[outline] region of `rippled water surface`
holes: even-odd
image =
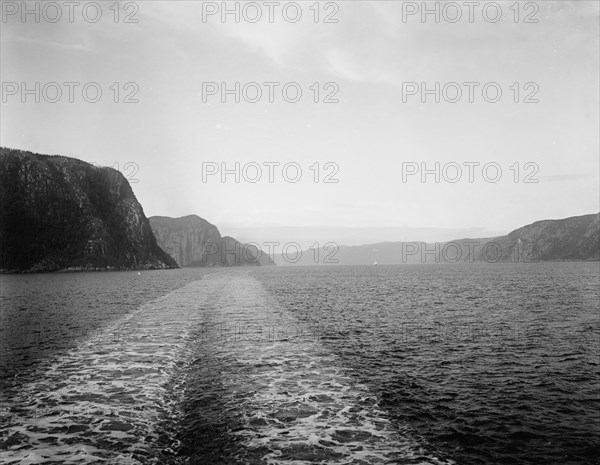
[[[526,264],[309,268],[195,269],[133,273],[86,273],[3,276],[0,322],[1,389],[0,458],[3,463],[212,463],[475,464],[521,463],[600,464],[599,358],[600,354],[599,263]]]

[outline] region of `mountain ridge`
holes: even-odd
[[[344,246],[304,250],[297,261],[281,255],[272,258],[251,244],[243,244],[230,236],[222,236],[217,226],[194,213],[180,217],[154,216],[147,218],[129,183],[122,173],[112,168],[97,166],[78,159],[59,155],[46,155],[20,150],[0,147],[0,272],[27,272],[77,270],[165,269],[181,266],[233,266],[371,264],[493,262],[578,261],[600,261],[600,213],[556,219],[541,219],[516,229],[503,236],[480,238],[466,238],[434,243],[421,241],[403,242],[388,241],[354,246]]]
[[[485,238],[465,238],[439,242],[409,241],[390,241],[351,246],[340,245],[334,253],[321,249],[316,253],[312,250],[302,251],[301,259],[296,262],[279,253],[275,258],[277,265],[294,266],[354,265],[438,263],[500,262],[575,261],[600,261],[600,213],[585,215],[573,216],[561,219],[539,220],[514,230],[505,235]]]

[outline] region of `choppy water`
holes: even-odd
[[[599,327],[599,264],[593,263],[440,266],[229,269],[209,272],[195,269],[136,273],[101,273],[2,277],[1,343],[2,395],[0,459],[7,463],[326,463],[365,464],[377,463],[434,464],[561,463],[600,464]]]

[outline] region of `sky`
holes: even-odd
[[[228,2],[227,9],[240,11],[239,23],[233,14],[221,17],[222,2],[178,1],[124,2],[81,2],[72,9],[62,1],[49,6],[28,1],[26,8],[40,11],[23,16],[21,2],[2,1],[0,142],[2,146],[71,157],[120,169],[129,180],[147,215],[182,216],[194,213],[217,225],[221,232],[244,242],[297,242],[304,246],[329,242],[350,245],[388,241],[435,241],[501,235],[533,221],[596,213],[600,210],[599,83],[599,3],[595,1],[557,2],[497,2],[501,16],[494,22],[498,9],[485,1],[471,13],[463,2],[427,2],[428,8],[440,10],[439,23],[433,13],[422,17],[421,2],[363,1],[313,2],[279,2],[270,21],[267,3]],[[299,5],[302,16],[294,23]]]

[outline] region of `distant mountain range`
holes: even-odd
[[[507,235],[490,238],[458,239],[451,241],[435,243],[415,242],[389,242],[355,246],[344,246],[305,250],[298,256],[277,255],[274,260],[278,265],[287,266],[346,265],[375,265],[433,263],[506,262],[571,261],[596,261],[600,259],[600,232],[599,223],[600,213],[557,220],[542,220],[515,230]]]
[[[268,255],[259,251],[256,247],[241,243],[229,236],[221,236],[217,227],[206,220],[195,215],[191,215],[178,218],[159,216],[150,217],[150,224],[160,247],[173,257],[180,266],[206,266],[210,267],[219,266],[263,266],[274,265],[269,259]]]
[[[16,272],[32,272],[66,270],[97,270],[154,269],[177,268],[176,262],[158,246],[150,225],[126,178],[119,172],[111,168],[95,166],[77,159],[60,156],[48,156],[23,151],[0,148],[0,270]]]
[[[196,215],[174,218],[159,216],[147,218],[128,181],[119,171],[106,167],[100,167],[69,157],[43,155],[0,147],[0,272],[33,272],[67,270],[111,270],[176,268],[180,266],[265,266],[274,264],[269,256],[251,245],[243,244],[231,237],[221,235],[217,227]],[[502,236],[492,238],[464,239],[440,243],[410,242],[389,242],[358,246],[343,246],[306,250],[299,257],[275,256],[275,263],[281,265],[374,265],[417,263],[515,262],[600,260],[599,213],[557,220],[539,221]]]

